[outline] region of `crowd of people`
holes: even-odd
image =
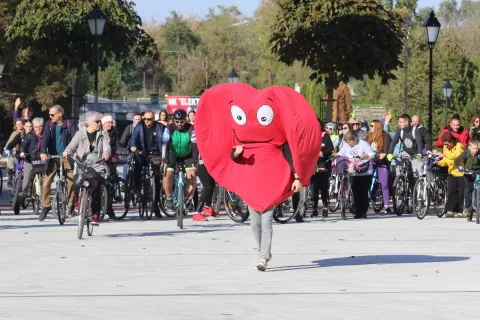
[[[215,217],[219,215],[212,207],[212,198],[215,182],[204,166],[197,147],[194,129],[195,111],[176,110],[171,116],[166,110],[161,110],[156,119],[154,111],[148,111],[142,114],[134,114],[132,122],[120,134],[111,115],[88,111],[76,122],[65,118],[64,110],[59,104],[50,108],[48,122],[41,118],[34,118],[31,108],[24,108],[19,118],[21,99],[16,99],[13,131],[4,148],[8,154],[7,167],[7,186],[13,189],[13,179],[18,162],[23,161],[23,182],[20,196],[27,197],[32,183],[32,160],[39,159],[47,162],[42,187],[42,209],[38,220],[43,221],[51,210],[51,187],[61,163],[48,157],[60,155],[66,176],[68,191],[68,208],[70,216],[75,216],[78,190],[74,185],[74,173],[81,176],[83,167],[72,160],[76,156],[82,161],[105,160],[94,168],[99,171],[105,169],[110,173],[116,170],[117,152],[123,148],[135,158],[135,194],[141,193],[141,169],[146,165],[143,153],[152,154],[152,167],[155,174],[157,191],[161,185],[166,195],[165,209],[173,211],[173,174],[177,163],[182,162],[186,167],[187,199],[187,211],[196,213],[192,216],[194,221],[207,221],[207,216]],[[312,217],[318,217],[318,200],[323,204],[322,217],[328,217],[329,179],[332,172],[332,156],[356,159],[365,162],[364,169],[353,172],[352,187],[354,199],[354,219],[366,218],[369,207],[368,191],[375,169],[381,187],[384,207],[383,214],[392,212],[391,199],[394,178],[397,172],[394,156],[400,154],[408,155],[411,159],[413,175],[419,176],[423,166],[424,156],[437,152],[440,158],[434,165],[448,168],[448,196],[445,208],[447,217],[467,217],[472,211],[472,193],[475,176],[465,174],[465,170],[480,170],[480,156],[478,149],[480,138],[480,116],[474,116],[466,127],[462,127],[460,116],[454,115],[448,125],[444,127],[436,141],[422,124],[419,116],[405,114],[398,116],[398,129],[390,130],[391,117],[387,114],[383,119],[366,122],[353,117],[346,123],[327,123],[322,129],[322,148],[318,158],[317,169],[311,178],[313,209]],[[92,207],[95,225],[99,223],[100,205],[100,192],[93,192]],[[195,211],[194,198],[197,174],[203,186],[203,191]],[[156,192],[153,210],[157,217],[162,217],[159,206],[160,194]],[[115,214],[110,200],[106,209],[109,217],[115,220]],[[233,160],[242,152],[241,145],[231,152]],[[298,201],[299,194],[294,194],[294,206]],[[123,175],[125,179],[128,165],[124,165]],[[304,219],[300,216],[296,216],[298,223]]]

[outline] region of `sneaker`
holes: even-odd
[[[322,217],[324,218],[328,217],[328,209],[324,208],[322,212]]]
[[[171,211],[173,211],[174,210],[173,199],[166,199],[165,204],[165,206],[166,210]]]
[[[205,215],[213,217],[217,217],[220,215],[211,207],[205,207],[203,211],[203,215]]]
[[[45,207],[47,208],[43,208],[39,216],[38,220],[40,221],[44,221],[46,218],[48,213],[51,209],[51,207]]]
[[[459,212],[455,215],[457,216],[455,217],[464,218],[468,217],[468,214],[463,212]]]
[[[194,207],[194,203],[192,199],[191,199],[187,201],[186,206],[186,211],[189,212],[194,212],[195,208]]]
[[[310,217],[312,218],[317,217],[318,217],[318,211],[315,209],[314,209]]]
[[[256,266],[257,270],[261,271],[265,271],[267,267],[268,262],[267,260],[262,258],[262,259],[259,260]]]
[[[454,217],[455,215],[455,213],[451,211],[449,211],[446,213],[446,217]]]
[[[98,214],[94,214],[91,223],[92,226],[99,226],[99,216]]]
[[[203,214],[198,212],[192,216],[192,220],[195,221],[208,221],[208,219],[202,215]]]

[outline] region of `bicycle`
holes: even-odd
[[[293,201],[292,196],[280,204],[274,207],[273,218],[277,223],[284,224],[288,222],[299,214],[303,216],[303,214],[306,210],[305,206],[308,193],[307,187],[303,187],[300,191],[300,199],[296,209],[293,208]]]
[[[230,219],[237,223],[243,223],[249,218],[250,214],[247,206],[244,202],[239,195],[227,189],[224,189],[223,196],[223,204],[224,202],[226,212]]]
[[[351,160],[347,157],[339,156],[336,160],[337,163],[336,168],[340,183],[338,191],[338,199],[341,212],[341,216],[342,220],[346,220],[346,213],[347,207],[351,213],[354,213],[354,204],[352,187],[352,175],[349,171],[349,167],[351,166]]]
[[[476,176],[474,184],[474,188],[472,192],[472,209],[468,208],[469,210],[468,221],[472,221],[473,215],[473,211],[476,211],[476,224],[480,224],[480,170],[473,171],[469,170],[464,170],[465,175],[474,175]]]
[[[90,181],[92,180],[81,179],[80,184],[80,188],[79,192],[80,196],[79,213],[78,225],[77,232],[78,239],[82,239],[83,234],[84,226],[87,225],[87,232],[88,236],[93,236],[93,227],[92,223],[93,219],[93,213],[91,207],[92,201],[92,197],[93,185],[95,182]],[[75,157],[75,161],[79,164],[85,166],[84,172],[90,169],[95,172],[96,172],[93,168],[94,165],[105,164],[103,159],[91,162],[83,162],[76,158]],[[95,183],[101,183],[103,186],[105,179],[106,171],[104,168],[99,174],[98,181]]]
[[[125,190],[125,183],[123,179],[118,175],[116,165],[112,163],[111,168],[110,176],[106,180],[105,186],[101,188],[102,200],[102,207],[100,219],[102,222],[107,212],[108,208],[112,207],[113,203],[120,203],[124,201],[124,196],[122,196],[122,190]],[[126,211],[120,216],[114,216],[115,220],[123,220],[127,214],[128,211]]]
[[[431,166],[434,162],[438,160],[438,156],[433,155],[429,155],[425,160],[420,177],[414,185],[413,194],[413,208],[418,219],[422,219],[425,217],[430,206],[433,206],[435,212],[438,217],[442,217],[444,215],[444,211],[440,207],[446,203],[447,189],[445,178],[448,174],[448,169],[436,166]],[[427,172],[431,172],[434,180],[429,184],[427,176]]]
[[[124,207],[125,211],[120,220],[122,220],[127,214],[131,206],[136,207],[139,201],[139,197],[134,193],[135,187],[135,183],[134,170],[136,163],[134,156],[130,156],[128,160],[128,171],[125,182],[124,187]]]
[[[56,155],[51,155],[47,157],[50,161],[52,159],[59,162],[59,170],[56,172],[59,178],[56,183],[56,190],[54,196],[53,209],[52,211],[57,218],[61,226],[65,223],[67,215],[67,210],[68,193],[67,186],[65,182],[67,178],[66,174],[64,171],[64,166],[63,159],[66,159],[62,156]]]
[[[24,203],[22,203],[22,195],[23,173],[23,158],[16,154],[15,153],[14,157],[18,160],[16,164],[15,171],[13,179],[13,184],[14,188],[12,190],[13,194],[12,205],[12,211],[13,209],[15,215],[19,215],[20,213],[20,208],[21,204],[26,210],[26,207],[24,207]]]
[[[41,201],[42,197],[42,188],[43,180],[45,172],[45,161],[39,159],[37,160],[33,160],[31,161],[33,177],[32,182],[30,188],[30,192],[28,196],[24,199],[25,205],[23,206],[27,207],[27,204],[31,202],[33,209],[35,215],[39,215],[42,205]]]
[[[395,177],[393,185],[393,208],[397,216],[401,216],[404,212],[411,213],[413,212],[413,208],[409,206],[409,202],[413,193],[413,181],[411,181],[413,176],[413,172],[411,160],[409,154],[401,153],[395,157],[396,165],[399,166],[399,174]]]
[[[369,193],[371,201],[371,206],[373,210],[375,213],[379,213],[384,208],[383,197],[382,189],[380,183],[378,179],[378,165],[374,165],[374,170],[371,185],[369,189]]]
[[[152,152],[148,153],[137,151],[136,154],[143,156],[147,161],[146,165],[142,166],[141,177],[142,175],[141,184],[141,193],[139,197],[138,205],[139,209],[139,215],[142,219],[144,216],[146,220],[151,220],[153,213],[153,209],[156,203],[155,202],[156,189],[155,178],[154,172],[152,166],[152,157],[159,156],[159,153]],[[155,211],[155,215],[157,216],[160,214]]]

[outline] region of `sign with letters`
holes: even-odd
[[[167,104],[167,110],[169,114],[173,114],[175,110],[179,109],[183,109],[188,112],[191,110],[195,110],[197,108],[200,98],[199,96],[168,96],[167,98],[166,96]]]

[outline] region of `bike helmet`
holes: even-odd
[[[185,110],[181,109],[177,109],[176,111],[175,109],[173,116],[174,120],[186,120],[187,116],[187,112]]]

